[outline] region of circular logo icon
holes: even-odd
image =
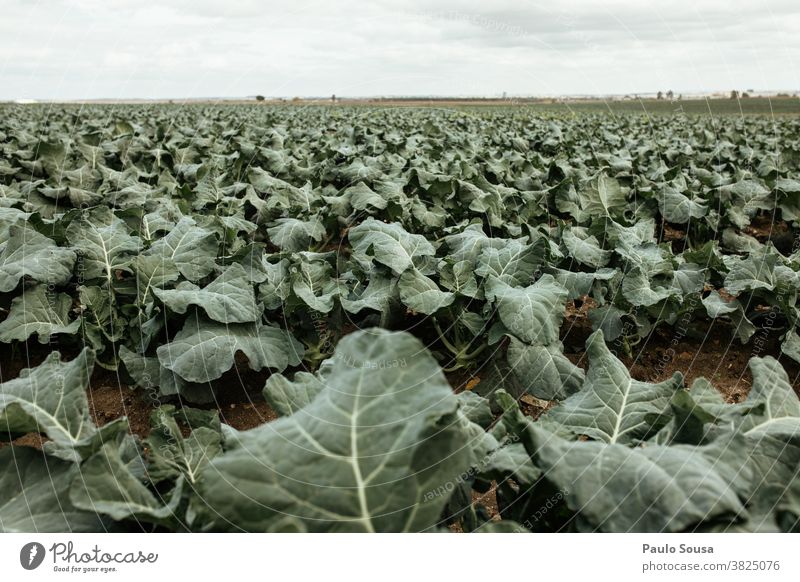
[[[45,557],[45,549],[43,545],[37,542],[30,542],[23,546],[20,552],[20,562],[23,568],[27,570],[33,570],[41,565]]]

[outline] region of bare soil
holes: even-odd
[[[780,331],[767,328],[757,328],[755,334],[748,343],[742,344],[735,338],[731,326],[723,320],[703,318],[689,322],[686,328],[660,326],[626,354],[622,345],[616,345],[611,348],[629,369],[632,377],[641,381],[656,382],[668,379],[677,371],[682,373],[688,387],[699,377],[705,377],[731,402],[738,402],[746,398],[752,384],[752,377],[748,365],[750,358],[757,356],[773,356],[783,365],[796,392],[800,395],[800,365],[780,352]],[[584,350],[585,341],[593,330],[587,316],[587,302],[577,309],[572,301],[567,310],[567,316],[562,332],[565,354],[574,364],[586,368],[588,363]]]

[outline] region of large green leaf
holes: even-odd
[[[201,307],[212,320],[223,323],[241,323],[254,322],[260,318],[261,310],[256,303],[254,288],[248,280],[243,267],[235,262],[203,289],[189,282],[180,283],[176,289],[153,289],[154,294],[172,311],[183,315],[192,304]]]
[[[672,186],[667,186],[659,196],[658,200],[661,213],[668,222],[679,224],[689,223],[693,219],[699,219],[706,215],[708,210],[702,199],[697,200],[690,197],[679,191]]]
[[[448,496],[435,494],[470,464],[460,423],[456,423],[457,401],[436,362],[417,339],[405,333],[392,333],[377,329],[351,334],[340,342],[323,389],[312,402],[290,416],[240,434],[232,449],[215,459],[206,472],[202,493],[211,526],[217,528],[263,531],[283,529],[298,521],[309,531],[420,531],[435,527]]]
[[[746,316],[744,309],[740,302],[735,299],[728,301],[723,300],[718,291],[714,290],[709,293],[710,294],[701,300],[709,317],[714,318],[726,316],[730,319],[734,328],[734,332],[740,341],[744,343],[755,333],[756,329]]]
[[[549,345],[528,345],[512,337],[508,348],[507,355],[508,364],[526,391],[538,398],[546,400],[562,400],[579,390],[584,382],[585,376],[583,370],[574,365],[563,355],[563,347],[560,342],[555,342]]]
[[[427,277],[415,269],[408,269],[400,278],[398,285],[400,298],[405,305],[416,312],[431,315],[440,309],[453,303],[455,296],[451,293],[443,291],[438,286],[431,278]]]
[[[589,358],[589,367],[583,388],[546,414],[547,421],[575,433],[608,443],[630,443],[645,436],[655,428],[651,423],[651,417],[660,415],[667,409],[672,395],[683,386],[683,377],[677,371],[671,379],[661,383],[652,384],[632,379],[626,366],[611,353],[606,345],[601,331],[596,331],[588,338],[586,350]]]
[[[259,301],[263,302],[267,309],[277,309],[290,295],[292,288],[292,283],[289,274],[290,265],[288,259],[282,259],[274,264],[265,261],[262,266],[263,270],[263,280],[259,288]]]
[[[309,187],[299,188],[285,181],[271,175],[262,169],[257,167],[251,169],[248,176],[251,184],[259,191],[268,195],[267,200],[269,205],[290,208],[302,208],[310,210],[315,198]]]
[[[771,512],[776,504],[788,494],[792,485],[800,476],[800,400],[795,392],[783,367],[773,357],[753,358],[749,362],[753,377],[753,385],[744,406],[751,406],[753,411],[742,419],[741,428],[751,449],[748,456],[758,478],[751,493],[751,503],[763,510]]]
[[[652,283],[644,269],[640,267],[636,267],[626,274],[622,282],[622,294],[633,306],[651,306],[671,296],[675,292],[671,288]]]
[[[800,400],[793,389],[786,372],[779,362],[770,356],[763,358],[752,358],[749,363],[753,376],[753,385],[746,402],[755,405],[763,405],[763,412],[756,417],[750,416],[750,421],[745,425],[745,429],[748,433],[757,434],[771,426],[780,425],[786,421],[793,423],[800,421]]]
[[[354,210],[363,211],[371,209],[385,209],[388,204],[388,200],[367,186],[364,182],[361,181],[356,184],[347,188],[343,194],[348,200]]]
[[[80,476],[80,469],[77,464],[49,457],[40,451],[26,447],[4,447],[0,451],[0,533],[72,533],[101,531],[104,526],[100,517],[95,511],[81,511],[71,504],[68,494],[71,482]]]
[[[616,218],[620,216],[626,207],[626,192],[617,179],[604,174],[600,174],[585,184],[581,192],[581,203],[583,211],[591,216],[611,218]]]
[[[173,480],[183,477],[189,486],[194,486],[199,480],[203,470],[222,450],[222,436],[219,431],[208,427],[196,427],[185,437],[175,418],[173,406],[162,406],[151,413],[151,425],[152,429],[145,442],[149,454],[148,476],[155,483],[167,480]]]
[[[0,255],[0,292],[11,292],[18,284],[21,277],[26,276],[41,283],[59,285],[66,283],[71,277],[76,255],[71,249],[58,247],[54,241],[41,234],[23,221],[9,226],[9,238]]]
[[[559,327],[563,320],[567,291],[548,274],[543,276],[534,284],[524,288],[512,287],[497,279],[490,279],[487,286],[487,298],[495,301],[500,319],[507,328],[522,341],[531,344],[548,345],[558,340]]]
[[[171,262],[165,261],[160,257],[140,254],[131,263],[136,276],[136,285],[137,303],[148,312],[152,309],[154,289],[163,287],[179,278],[180,274]]]
[[[37,334],[39,342],[43,344],[48,343],[52,334],[73,334],[77,332],[81,323],[79,319],[71,321],[69,316],[72,305],[72,299],[66,294],[50,291],[45,285],[38,285],[24,291],[22,295],[16,297],[12,300],[10,312],[5,320],[0,323],[0,341],[8,343],[15,340],[24,341],[33,334]]]
[[[454,263],[450,263],[446,262],[441,265],[439,275],[441,285],[450,291],[461,295],[477,299],[483,298],[482,290],[479,287],[472,264],[468,261],[461,261]]]
[[[82,279],[102,278],[109,282],[113,280],[115,272],[119,270],[129,271],[132,258],[141,249],[141,242],[137,237],[129,235],[125,222],[113,215],[109,209],[103,209],[92,212],[71,223],[66,232],[67,239],[81,258],[80,264]]]
[[[307,250],[309,245],[312,240],[318,242],[322,240],[325,234],[325,229],[318,217],[314,217],[305,221],[294,218],[282,218],[275,221],[271,227],[267,229],[268,234],[271,242],[280,248],[286,251],[302,251]]]
[[[566,228],[562,235],[562,240],[564,244],[569,252],[571,257],[580,262],[591,267],[598,268],[604,267],[610,259],[612,252],[601,248],[600,244],[596,237],[587,234],[576,228]]]
[[[86,391],[94,364],[94,353],[86,347],[73,361],[62,363],[59,352],[53,352],[38,367],[24,369],[18,378],[0,384],[0,433],[18,434],[37,431],[45,433],[52,440],[44,446],[47,451],[67,459],[83,457],[92,452],[105,440],[128,427],[126,421],[116,421],[98,429],[91,419]]]
[[[340,298],[343,307],[348,313],[358,314],[364,309],[371,309],[380,312],[388,311],[388,307],[394,300],[398,298],[397,281],[395,278],[388,277],[379,273],[373,272],[370,276],[369,283],[365,286],[359,284],[360,289],[352,292],[353,297],[347,297],[343,294]]]
[[[498,250],[506,246],[507,241],[500,238],[490,238],[484,233],[482,224],[470,224],[460,232],[445,237],[445,242],[451,251],[450,256],[455,262],[467,261],[473,266],[485,248],[490,247]]]
[[[247,324],[223,324],[190,315],[179,333],[168,343],[159,347],[157,353],[159,360],[164,367],[190,382],[205,383],[220,377],[225,372],[233,367],[236,354],[241,351],[247,358],[251,369],[260,370],[266,367],[281,371],[290,365],[299,365],[303,354],[303,346],[287,332],[276,327],[259,323]]]
[[[370,218],[359,225],[350,229],[348,237],[353,249],[355,259],[366,269],[370,268],[373,260],[392,269],[396,274],[400,274],[415,264],[415,260],[427,256],[432,256],[436,253],[433,246],[424,236],[408,233],[400,224],[392,223],[388,224]]]
[[[184,481],[179,478],[174,489],[167,498],[150,490],[146,485],[144,460],[132,438],[108,442],[96,453],[80,466],[80,477],[72,482],[69,493],[70,500],[75,507],[107,515],[116,520],[133,519],[146,522],[165,523],[173,519],[180,499]]]
[[[190,281],[196,281],[204,277],[213,271],[218,249],[218,244],[215,234],[211,231],[197,226],[195,220],[189,217],[183,217],[177,225],[164,237],[155,242],[149,250],[148,255],[158,257],[172,266]]]
[[[725,278],[725,289],[732,294],[738,294],[744,291],[749,291],[761,289],[773,290],[776,284],[775,273],[778,262],[778,255],[767,251],[754,253],[744,258],[733,256],[725,256],[725,263],[729,270]]]
[[[267,380],[263,392],[264,398],[274,410],[283,416],[289,416],[295,413],[312,402],[325,386],[324,380],[318,376],[307,372],[297,372],[291,381],[281,374],[273,374]]]
[[[529,285],[534,279],[537,269],[542,265],[545,255],[544,244],[529,244],[522,240],[505,240],[502,247],[486,246],[478,257],[475,273],[479,276],[489,279],[495,279],[513,287],[523,287]]]
[[[335,278],[333,267],[326,261],[326,256],[314,253],[298,253],[289,270],[292,292],[310,308],[316,311],[327,313],[333,309],[334,304],[333,299],[339,292],[339,287]]]
[[[532,427],[525,443],[545,477],[564,495],[568,507],[580,516],[579,527],[584,530],[619,532],[678,532],[697,526],[706,521],[723,520],[730,522],[746,514],[744,507],[730,483],[730,472],[713,449],[707,451],[701,447],[658,446],[654,445],[632,449],[622,445],[597,442],[569,442],[547,431]]]

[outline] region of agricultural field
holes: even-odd
[[[159,104],[128,106],[3,106],[0,125],[0,531],[596,532],[800,531],[800,310],[800,117],[659,115],[506,107],[330,107]]]
[[[800,98],[783,96],[781,97],[752,97],[736,99],[725,98],[703,99],[652,99],[604,100],[599,99],[578,101],[570,101],[563,103],[543,103],[531,106],[542,111],[568,113],[644,114],[650,115],[673,114],[706,115],[732,115],[747,116],[752,115],[779,116],[800,114]]]

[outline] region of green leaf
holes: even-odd
[[[92,421],[86,390],[94,364],[94,353],[86,347],[73,361],[62,363],[59,352],[53,352],[38,367],[24,369],[17,378],[0,384],[0,433],[21,434],[29,432],[44,432],[52,441],[45,444],[45,451],[69,460],[76,460],[93,452],[102,442],[127,429],[127,420],[116,421],[98,429]]]
[[[478,258],[482,253],[485,248],[493,248],[499,250],[505,246],[507,241],[500,238],[490,238],[484,233],[482,224],[470,224],[464,228],[461,232],[445,237],[445,242],[451,251],[450,256],[454,262],[466,261],[474,265]]]
[[[287,332],[276,327],[259,324],[222,324],[190,316],[173,340],[157,349],[158,358],[163,366],[189,382],[204,383],[218,378],[233,366],[236,354],[241,351],[248,359],[250,368],[257,371],[267,367],[280,371],[291,365],[298,365],[302,359],[303,351],[302,345]]]
[[[76,256],[73,250],[58,247],[54,241],[41,234],[23,221],[9,226],[9,238],[0,255],[0,292],[11,292],[18,284],[21,277],[26,276],[40,283],[60,285],[70,281]]]
[[[102,278],[111,283],[117,270],[130,271],[130,262],[141,247],[141,242],[137,237],[129,235],[125,222],[118,218],[106,207],[85,215],[71,223],[67,229],[66,235],[69,242],[81,257],[82,277],[86,279]]]
[[[574,365],[564,356],[561,341],[546,346],[534,345],[528,345],[512,337],[507,352],[508,364],[528,393],[543,400],[563,400],[580,389],[584,381],[585,376],[583,370]]]
[[[745,446],[740,448],[743,458],[752,469],[753,477],[750,483],[745,482],[740,487],[762,522],[770,520],[777,506],[792,494],[792,486],[800,476],[800,401],[785,371],[778,361],[769,356],[764,358],[751,357],[750,366],[753,377],[753,385],[745,402],[735,406],[750,410],[740,418],[733,417],[733,422],[745,438]]]
[[[599,242],[596,237],[588,235],[583,229],[573,228],[566,228],[562,234],[562,240],[564,244],[569,252],[571,257],[584,264],[594,268],[600,268],[605,266],[610,259],[612,253],[601,248]]]
[[[136,284],[137,304],[145,308],[145,313],[149,314],[152,309],[154,290],[165,286],[177,280],[180,274],[171,262],[165,261],[161,257],[139,254],[132,262],[132,267],[136,277]]]
[[[313,217],[305,221],[294,218],[281,218],[275,221],[271,227],[266,230],[268,234],[271,242],[283,250],[295,252],[308,250],[310,241],[320,242],[325,235],[325,229],[318,217]]]
[[[360,293],[352,292],[353,297],[346,297],[342,295],[340,300],[343,307],[348,313],[358,314],[364,309],[371,309],[382,313],[387,311],[391,303],[398,297],[397,286],[397,279],[388,277],[374,271],[370,275],[369,283],[362,289]]]
[[[666,221],[676,224],[684,224],[688,223],[693,219],[699,219],[706,215],[707,209],[703,200],[697,201],[676,190],[673,186],[668,186],[658,196],[659,209]]]
[[[780,429],[792,427],[791,430],[800,429],[800,400],[794,390],[785,371],[778,361],[769,356],[764,358],[752,357],[749,363],[753,376],[753,385],[745,403],[763,405],[763,413],[757,416],[750,415],[744,427],[747,435],[755,437],[776,427]]]
[[[660,415],[668,409],[671,396],[683,386],[683,377],[677,371],[671,379],[661,383],[651,384],[632,379],[626,366],[611,353],[605,343],[602,332],[593,332],[587,341],[586,351],[589,358],[589,367],[583,387],[555,408],[548,411],[545,416],[549,423],[568,430],[577,435],[583,435],[608,443],[630,443],[645,437],[657,427],[651,426],[650,417]]]
[[[491,246],[485,247],[478,258],[475,273],[479,276],[487,279],[495,279],[513,287],[525,287],[533,281],[537,270],[544,262],[545,254],[545,245],[540,243],[530,244],[517,239],[504,241],[504,245],[498,249]]]
[[[68,492],[72,481],[80,476],[80,469],[77,464],[49,457],[40,451],[26,447],[5,447],[0,450],[0,467],[4,467],[0,474],[0,533],[70,533],[103,531],[104,525],[95,511],[80,511],[70,501]]]
[[[117,311],[117,302],[114,293],[105,287],[91,286],[82,286],[78,288],[79,308],[83,314],[82,321],[82,333],[95,350],[102,351],[106,346],[107,342],[119,342],[126,331],[126,321]]]
[[[581,192],[581,204],[583,211],[594,217],[619,218],[626,206],[626,192],[615,178],[601,174],[584,185]]]
[[[594,331],[602,331],[605,339],[612,342],[618,339],[625,330],[625,324],[622,319],[627,314],[612,304],[589,310],[588,316]]]
[[[792,358],[796,362],[800,363],[800,336],[793,328],[787,332],[781,347],[781,352]]]
[[[310,210],[315,198],[311,191],[309,185],[302,188],[298,188],[281,179],[272,176],[262,169],[257,167],[250,169],[248,177],[250,182],[257,191],[267,194],[268,205],[281,207],[289,209],[293,208]]]
[[[313,310],[324,313],[330,312],[334,305],[333,298],[339,294],[339,288],[333,272],[333,267],[324,259],[325,255],[320,255],[313,253],[298,253],[289,270],[292,290],[298,298]]]
[[[531,428],[525,443],[545,477],[564,493],[568,507],[580,516],[583,529],[591,531],[630,532],[680,532],[707,521],[720,520],[732,521],[746,512],[724,471],[724,461],[715,454],[705,454],[703,447],[665,446],[649,446],[631,449],[623,445],[597,442],[570,442],[544,430]]]
[[[387,200],[367,186],[363,181],[349,187],[344,191],[343,195],[347,197],[353,209],[359,211],[368,211],[370,208],[380,210],[386,208],[388,204]]]
[[[361,264],[363,268],[370,269],[373,260],[390,268],[397,276],[416,264],[415,260],[428,256],[432,256],[436,253],[433,245],[422,235],[408,233],[400,224],[392,223],[388,224],[369,218],[359,225],[350,229],[348,237],[353,249],[353,258]]]
[[[461,411],[468,420],[484,428],[488,428],[494,420],[494,415],[491,410],[491,406],[489,400],[468,390],[465,390],[457,394]]]
[[[263,392],[264,397],[268,404],[281,416],[289,416],[295,413],[312,402],[325,386],[324,380],[318,376],[307,372],[297,372],[291,381],[281,374],[273,374],[267,380]]]
[[[208,275],[214,270],[218,247],[217,239],[213,232],[197,226],[195,221],[189,217],[183,217],[177,225],[164,237],[155,242],[148,251],[148,255],[158,257],[172,266],[190,281],[196,281]]]
[[[756,330],[755,326],[749,321],[741,304],[738,300],[725,301],[720,295],[718,291],[715,290],[710,292],[708,296],[701,300],[706,309],[708,316],[712,318],[727,316],[734,327],[734,332],[740,341],[744,343],[749,340]]]
[[[41,285],[24,290],[22,295],[16,297],[12,300],[10,312],[5,320],[0,323],[0,341],[8,343],[15,340],[24,341],[33,334],[37,334],[40,343],[45,344],[49,342],[51,335],[60,334],[76,334],[81,324],[79,319],[70,322],[69,314],[72,306],[72,299],[66,294],[48,291],[48,287]]]
[[[126,345],[121,345],[119,349],[119,356],[125,367],[128,373],[134,381],[136,386],[145,390],[149,391],[153,388],[158,386],[160,382],[161,366],[158,358],[145,356],[131,350]]]
[[[285,528],[287,517],[310,531],[422,531],[436,526],[448,497],[436,493],[471,464],[460,423],[455,423],[458,403],[438,365],[419,341],[408,334],[374,329],[350,334],[338,346],[323,389],[312,402],[292,415],[240,434],[230,450],[215,459],[206,472],[201,494],[208,508],[204,510],[211,528],[242,529],[249,531],[268,531]]]
[[[292,289],[291,280],[289,276],[290,262],[286,259],[282,259],[277,263],[273,264],[265,261],[263,264],[263,271],[264,279],[259,288],[258,300],[264,304],[266,309],[277,309],[289,296]]]
[[[567,292],[550,274],[543,276],[534,284],[525,288],[514,288],[495,278],[489,280],[486,292],[487,298],[495,301],[500,319],[507,328],[521,340],[529,344],[548,345],[558,340],[560,326],[564,316]]]
[[[184,481],[179,479],[169,498],[165,499],[153,493],[144,483],[144,461],[132,438],[128,437],[121,442],[115,441],[108,442],[96,453],[80,466],[80,478],[73,480],[69,494],[70,500],[75,507],[108,515],[115,520],[134,519],[147,522],[164,523],[173,518],[180,500]]]
[[[476,279],[474,269],[472,265],[469,261],[461,261],[453,264],[447,263],[441,266],[439,274],[441,285],[454,293],[473,298],[482,298],[483,296]]]
[[[737,295],[742,292],[760,289],[773,290],[776,282],[774,274],[778,259],[777,255],[766,250],[764,252],[752,253],[747,258],[742,258],[734,256],[726,256],[725,261],[729,271],[725,279],[724,285],[726,290],[733,295]]]
[[[671,296],[675,291],[667,287],[656,285],[652,285],[650,280],[642,268],[636,267],[625,275],[622,284],[622,294],[633,306],[651,306]]]
[[[212,320],[223,323],[244,323],[257,321],[261,315],[261,310],[256,303],[254,288],[248,280],[243,267],[235,262],[206,287],[201,288],[189,282],[183,282],[174,290],[153,289],[154,294],[172,311],[181,314],[185,313],[190,305],[200,306]]]
[[[145,442],[145,446],[149,452],[148,476],[155,483],[167,480],[174,480],[182,476],[190,486],[194,486],[198,481],[202,472],[212,459],[222,452],[222,436],[220,431],[205,427],[197,427],[185,438],[174,417],[174,407],[163,406],[151,412],[151,423],[152,429]]]
[[[435,282],[415,269],[408,269],[400,278],[398,286],[400,298],[405,305],[416,312],[431,315],[440,309],[452,304],[455,299],[454,293],[442,291]]]

